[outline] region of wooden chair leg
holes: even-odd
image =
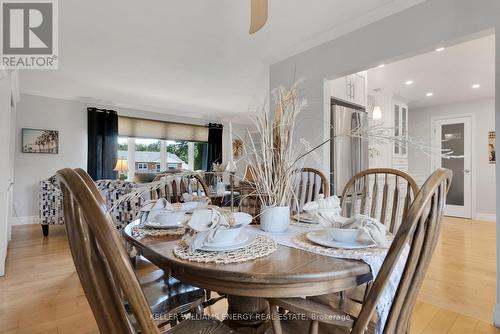
[[[43,236],[46,237],[48,236],[49,232],[49,225],[47,224],[43,224],[42,226],[41,224]]]
[[[309,334],[318,334],[318,332],[319,322],[316,320],[311,320],[310,326],[309,329]]]
[[[280,314],[276,305],[270,304],[269,305],[271,316],[271,323],[273,328],[274,334],[283,334],[280,321]]]

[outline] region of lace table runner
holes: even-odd
[[[248,227],[244,232],[257,235],[264,235],[274,239],[278,244],[307,251],[321,255],[339,258],[361,260],[370,266],[374,279],[378,274],[387,254],[388,249],[377,248],[349,249],[331,248],[318,245],[310,241],[306,235],[309,232],[322,229],[322,227],[312,228],[307,228],[291,225],[286,233],[271,233],[265,232],[256,227]],[[407,246],[404,251],[393,272],[388,283],[381,296],[377,307],[378,321],[376,333],[382,333],[392,302],[408,256],[409,247]]]
[[[210,252],[199,250],[192,252],[189,251],[189,246],[182,240],[176,245],[173,251],[174,255],[180,259],[203,263],[229,264],[234,263],[238,263],[252,260],[267,256],[273,253],[277,250],[277,244],[273,239],[265,236],[257,236],[254,242],[246,247],[230,251]]]

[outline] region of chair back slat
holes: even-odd
[[[365,214],[377,219],[381,222],[386,225],[389,231],[396,232],[410,205],[418,190],[416,183],[409,175],[399,170],[384,168],[376,168],[363,171],[352,177],[345,186],[341,196],[341,202],[342,216],[351,217],[357,214]]]
[[[375,217],[376,215],[378,202],[377,197],[378,199],[378,179],[377,174],[374,174],[374,182],[372,194],[372,200],[370,216]],[[344,198],[344,196],[341,197]]]
[[[367,202],[368,194],[368,188],[367,179],[366,175],[365,175],[362,180],[363,187],[362,190],[362,195],[360,209],[360,213],[366,215],[367,213],[367,206],[368,200]]]
[[[399,228],[378,274],[367,296],[351,333],[359,334],[364,333],[374,313],[380,297],[388,284],[391,274],[403,255],[407,251],[408,256],[404,261],[404,268],[385,324],[383,334],[396,334],[409,332],[409,327],[411,315],[417,296],[437,242],[445,203],[445,199],[451,183],[452,175],[451,171],[446,169],[438,169],[430,176],[416,196]]]
[[[407,185],[407,187],[406,194],[404,203],[403,216],[406,216],[407,213],[411,203],[411,186],[409,182]]]
[[[350,214],[351,216],[356,214],[357,210],[357,205],[358,201],[357,196],[358,198],[358,193],[359,192],[355,191],[351,194],[351,198],[352,200]],[[357,179],[354,183],[354,189],[358,189],[359,187],[359,183]]]
[[[199,174],[181,175],[174,177],[172,181],[157,189],[151,191],[151,199],[164,198],[171,203],[182,202],[183,200],[182,194],[187,193],[199,196],[208,196],[208,186],[203,178]],[[178,170],[172,170],[157,175],[153,181],[153,182],[161,180],[162,177],[169,175],[176,176],[184,171]]]
[[[297,171],[295,171],[290,175],[297,175],[296,183],[293,189],[295,197],[291,204],[292,211],[297,212],[302,212],[305,203],[316,200],[319,194],[324,194],[326,197],[330,195],[328,181],[325,175],[319,170],[312,168],[303,168]]]
[[[385,221],[386,217],[387,206],[388,198],[389,187],[388,180],[388,176],[389,175],[385,174],[383,190],[382,201],[382,205],[380,219],[381,221]]]
[[[124,334],[134,333],[123,304],[122,296],[126,298],[136,322],[142,333],[150,334],[159,332],[151,317],[150,309],[128,257],[123,243],[115,229],[114,224],[103,199],[94,183],[89,181],[90,177],[81,169],[75,170],[66,168],[58,171],[57,176],[63,195],[63,200],[66,229],[71,252],[79,278],[101,333]]]
[[[399,186],[398,177],[396,177],[395,187],[393,193],[393,203],[389,228],[389,232],[394,233],[394,231],[396,231],[399,226],[397,226],[398,219],[397,219],[399,208]],[[407,197],[405,195],[405,202]],[[405,215],[404,213],[403,216]]]

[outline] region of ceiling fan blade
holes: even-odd
[[[267,21],[268,15],[268,0],[251,0],[251,22],[250,29],[249,33],[252,34],[258,31],[264,26]]]

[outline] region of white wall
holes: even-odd
[[[119,115],[204,125],[210,122],[219,122],[220,118],[211,120],[182,117],[182,112],[177,112],[175,116],[146,111],[105,106],[81,102],[56,99],[22,94],[20,102],[17,107],[15,164],[14,215],[18,217],[17,223],[24,223],[34,221],[38,215],[38,185],[40,181],[54,175],[57,170],[66,167],[76,168],[78,167],[86,169],[87,165],[87,107],[92,106],[116,110]],[[59,155],[45,154],[21,153],[21,128],[55,129],[59,131]]]
[[[7,253],[7,245],[9,240],[10,232],[9,216],[10,212],[10,195],[11,169],[12,165],[10,160],[11,142],[11,118],[13,114],[11,107],[11,75],[0,70],[0,138],[3,144],[0,148],[0,177],[0,276],[3,276],[5,272],[5,261]]]
[[[409,135],[416,138],[421,138],[430,139],[432,135],[432,117],[450,117],[454,116],[458,117],[467,114],[473,114],[475,123],[473,130],[475,137],[475,145],[472,147],[474,156],[472,163],[472,171],[473,175],[476,179],[476,191],[475,196],[477,200],[475,213],[477,218],[482,219],[489,216],[495,215],[496,211],[495,174],[495,164],[488,164],[488,131],[495,131],[495,99],[491,98],[443,105],[419,109],[410,109],[409,114]],[[432,159],[426,155],[414,149],[409,149],[409,170],[411,175],[421,175],[427,178],[432,171]]]
[[[456,43],[500,29],[500,0],[428,0],[420,4],[371,24],[360,29],[286,59],[271,66],[270,83],[271,88],[281,85],[290,85],[295,78],[306,78],[306,82],[302,92],[309,102],[309,112],[301,115],[304,125],[298,130],[298,136],[303,136],[314,144],[328,137],[328,128],[325,123],[326,113],[329,109],[329,100],[324,91],[325,78],[330,79],[372,68],[381,63],[387,63],[425,52],[429,52],[444,43]],[[497,256],[497,304],[494,322],[500,326],[500,256]],[[496,80],[500,83],[500,52],[496,51]],[[500,183],[497,179],[496,207],[500,206]],[[328,147],[323,150],[323,164],[327,166],[329,158]],[[497,254],[500,254],[500,228],[497,227]],[[495,120],[497,133],[500,133],[500,117]],[[500,48],[500,34],[496,34],[496,48]],[[500,99],[496,99],[496,113],[500,113]],[[496,84],[496,96],[500,96],[500,85]],[[500,136],[497,136],[496,146],[500,148]],[[497,174],[500,170],[500,164],[496,164]]]
[[[57,170],[65,167],[78,168],[86,168],[87,162],[87,116],[85,106],[74,102],[39,97],[28,95],[22,95],[17,109],[16,132],[14,204],[14,215],[20,217],[38,216],[38,185],[40,181],[54,175]],[[59,155],[48,154],[21,153],[22,140],[21,136],[22,128],[52,129],[59,131]]]

